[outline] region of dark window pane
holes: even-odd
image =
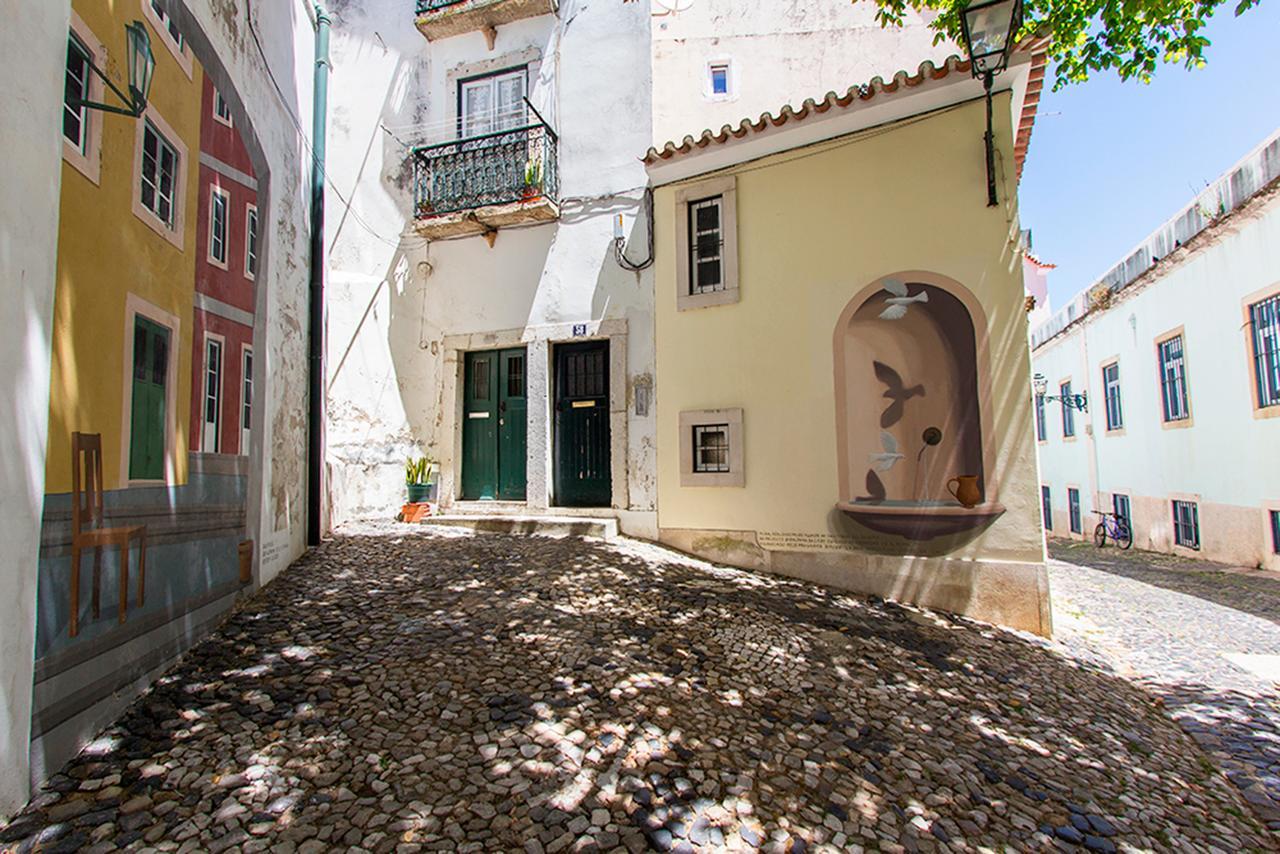
[[[166,334],[155,332],[153,341],[152,382],[163,387],[166,381],[167,365],[167,352],[168,340]]]
[[[508,356],[508,372],[507,393],[508,397],[521,397],[525,395],[524,380],[524,356]]]
[[[474,359],[473,366],[473,397],[478,400],[488,400],[490,392],[489,369],[489,359]]]
[[[721,267],[719,259],[710,261],[700,262],[697,266],[697,276],[696,287],[701,290],[716,289],[721,283]]]
[[[718,204],[709,204],[696,209],[696,228],[699,232],[719,229],[719,208]]]
[[[147,376],[147,360],[146,356],[148,337],[147,331],[143,325],[139,323],[135,325],[135,335],[133,359],[134,365],[133,377],[137,380],[145,380]]]

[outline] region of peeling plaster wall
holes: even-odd
[[[776,112],[784,103],[799,107],[807,97],[819,100],[829,91],[843,92],[878,75],[888,81],[899,69],[913,72],[924,60],[940,61],[961,51],[949,43],[933,45],[932,14],[907,11],[902,29],[883,29],[874,19],[876,4],[861,2],[817,2],[801,0],[653,0],[654,145],[728,125],[737,126],[743,118]],[[725,96],[711,93],[708,67],[712,62],[729,64],[730,91]]]
[[[54,131],[33,134],[34,128],[60,128],[63,69],[70,9],[69,2],[44,2],[25,9],[22,15],[8,15],[0,33],[0,55],[7,85],[0,89],[0,151],[5,152],[4,178],[0,182],[0,289],[7,318],[6,334],[0,338],[0,435],[6,436],[6,449],[0,457],[0,537],[7,556],[0,573],[0,756],[0,820],[16,811],[27,799],[28,738],[32,692],[37,560],[43,499],[50,373],[50,345],[62,158],[61,137]]]
[[[652,408],[637,416],[633,387],[653,383],[652,277],[625,271],[613,260],[612,215],[624,213],[632,258],[643,258],[647,239],[640,207],[647,176],[639,159],[650,139],[649,14],[640,4],[562,2],[558,13],[499,26],[493,52],[478,31],[429,43],[414,27],[412,11],[402,2],[332,2],[335,24],[330,153],[333,182],[329,195],[329,400],[328,451],[333,521],[394,514],[404,500],[403,459],[425,451],[440,460],[442,496],[451,497],[455,474],[458,351],[506,342],[529,344],[529,509],[547,507],[550,472],[547,342],[571,338],[573,323],[626,331],[613,339],[627,381],[614,400],[614,509],[654,515]],[[457,79],[483,64],[502,69],[531,61],[530,100],[559,134],[562,216],[558,223],[500,230],[492,249],[481,236],[429,243],[412,232],[409,146],[453,138]]]

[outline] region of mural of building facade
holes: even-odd
[[[291,66],[299,44],[309,53],[313,21],[285,7],[256,14],[250,23],[274,45],[275,55],[247,55],[231,31],[238,22],[175,0],[133,0],[112,4],[76,0],[47,4],[6,31],[39,48],[13,75],[18,89],[52,97],[47,138],[31,126],[4,141],[57,195],[42,231],[29,206],[38,196],[0,198],[0,243],[25,242],[13,279],[12,304],[25,306],[26,351],[3,378],[5,399],[47,414],[19,426],[25,463],[21,479],[6,468],[2,500],[11,518],[27,507],[37,520],[38,552],[24,552],[16,539],[0,622],[4,627],[4,710],[12,737],[0,745],[7,784],[0,791],[0,815],[25,800],[29,780],[39,781],[80,748],[180,653],[212,628],[242,593],[268,581],[302,551],[303,482],[293,475],[305,394],[305,360],[290,352],[300,344],[290,332],[305,305],[305,272],[284,259],[306,256],[307,219],[296,116],[305,106],[272,83],[262,63]],[[206,342],[216,333],[241,353],[264,352],[273,371],[244,359],[211,385],[204,383]],[[136,116],[123,97],[131,59],[149,51],[155,62],[146,107]],[[202,433],[201,396],[209,389],[227,397],[222,434]],[[242,278],[251,245],[257,281],[269,283],[271,292],[208,275],[211,266]],[[253,234],[245,219],[250,204],[274,213],[270,226]],[[230,202],[224,238],[210,194]],[[264,386],[271,403],[260,413],[244,395]],[[234,125],[241,141],[217,143],[218,131]],[[150,47],[130,52],[131,27]],[[239,328],[218,328],[229,312]],[[56,92],[39,85],[46,77],[57,81]],[[5,107],[27,115],[31,105]]]
[[[1017,154],[1025,148],[1044,62],[1032,47],[1019,51],[996,93],[997,145],[1008,165],[997,177],[1002,205],[986,208],[981,85],[956,58],[777,115],[651,150],[646,160],[656,188],[659,539],[699,555],[964,614],[1045,634],[1050,631],[1047,580],[1037,514],[1023,273],[1017,216]],[[881,165],[915,163],[909,177]]]
[[[1102,511],[1128,519],[1135,547],[1270,569],[1280,569],[1280,491],[1274,475],[1280,465],[1280,278],[1275,261],[1280,232],[1280,135],[1274,133],[1147,238],[1115,268],[1033,332],[1033,370],[1047,386],[1047,398],[1084,395],[1087,412],[1063,406],[1059,399],[1036,401],[1044,524],[1054,536],[1092,539]]]

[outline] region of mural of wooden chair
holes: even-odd
[[[96,619],[100,613],[100,585],[103,548],[118,545],[120,549],[119,598],[119,622],[126,622],[130,548],[135,537],[139,542],[137,606],[143,606],[145,595],[146,530],[144,525],[117,527],[103,527],[103,490],[101,434],[72,433],[73,468],[72,473],[72,567],[70,589],[70,612],[69,633],[71,637],[77,636],[79,629],[79,586],[82,551],[91,547],[94,551],[92,613]]]

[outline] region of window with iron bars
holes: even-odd
[[[1158,347],[1159,364],[1161,373],[1162,409],[1164,422],[1170,422],[1184,420],[1190,417],[1183,340],[1182,335],[1177,335],[1160,343]]]
[[[1258,407],[1280,406],[1280,293],[1250,306],[1249,310],[1255,368]]]
[[[1172,504],[1173,514],[1174,538],[1177,545],[1195,549],[1200,549],[1200,532],[1198,518],[1198,507],[1195,502],[1179,500],[1174,500]]]
[[[690,244],[690,294],[701,294],[724,290],[725,284],[723,273],[722,256],[723,239],[722,214],[723,196],[716,196],[691,202],[688,206]]]
[[[694,462],[694,471],[701,473],[726,473],[730,471],[729,454],[729,424],[694,425],[693,430]]]

